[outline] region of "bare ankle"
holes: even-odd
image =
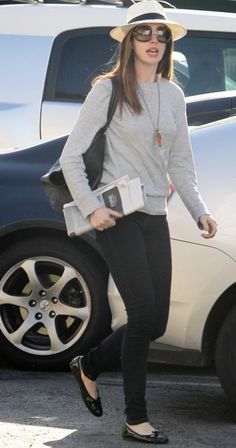
[[[149,421],[138,424],[128,424],[127,422],[128,427],[132,429],[134,431],[138,433],[138,434],[147,435],[151,434],[155,429],[150,423]]]
[[[84,374],[82,370],[81,371],[81,377],[84,384],[89,394],[92,398],[97,399],[98,397],[96,382],[90,379]]]

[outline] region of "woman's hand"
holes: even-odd
[[[199,222],[201,229],[206,231],[208,233],[205,233],[201,234],[202,237],[206,239],[214,237],[217,231],[217,224],[215,220],[211,217],[208,215],[203,215],[199,217]]]
[[[101,207],[97,209],[94,212],[89,215],[90,222],[93,227],[98,230],[102,231],[111,227],[115,226],[117,218],[121,218],[123,215],[120,213],[109,208],[105,207]]]

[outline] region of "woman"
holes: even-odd
[[[118,61],[112,71],[100,77],[90,92],[81,110],[80,117],[65,146],[60,161],[67,182],[73,197],[84,216],[89,218],[94,228],[106,262],[126,307],[128,322],[83,356],[76,357],[71,363],[71,369],[79,383],[83,401],[94,415],[102,416],[102,407],[96,385],[96,379],[101,372],[113,369],[121,363],[123,373],[126,421],[121,435],[137,440],[156,444],[168,442],[168,438],[152,426],[148,419],[145,396],[147,362],[150,342],[162,336],[166,329],[169,307],[171,276],[171,261],[170,240],[166,216],[170,179],[199,227],[205,230],[203,238],[212,238],[216,232],[216,223],[211,217],[198,191],[186,120],[184,96],[181,89],[171,81],[172,71],[172,41],[183,37],[187,31],[181,25],[168,21],[161,5],[156,0],[145,0],[129,7],[127,17],[127,24],[111,30],[111,36],[120,42]],[[119,99],[117,109],[107,132],[104,166],[101,184],[106,184],[121,176],[128,174],[130,178],[140,177],[145,186],[148,201],[143,209],[125,217],[101,205],[88,185],[81,154],[86,150],[97,130],[105,124],[112,86],[111,77],[117,77],[119,85]]]

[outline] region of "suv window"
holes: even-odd
[[[109,36],[110,27],[95,27],[63,33],[56,38],[52,50],[47,76],[44,100],[66,102],[82,102],[90,89],[91,81],[95,75],[106,69],[117,47],[117,43]],[[187,96],[210,92],[236,89],[236,42],[235,33],[189,32],[187,37],[175,43],[175,76]]]
[[[72,101],[83,101],[91,87],[91,80],[103,70],[109,66],[109,62],[114,54],[118,44],[109,36],[110,28],[90,28],[74,31],[66,32],[62,34],[56,39],[52,50],[47,77],[45,95],[45,100]]]
[[[225,72],[226,78],[226,90],[235,90],[236,88],[236,48],[228,48],[224,50]]]
[[[189,96],[204,93],[236,89],[236,38],[234,33],[223,33],[189,32],[186,38],[176,42],[175,48],[178,52],[178,64],[176,67],[176,77],[188,97]]]

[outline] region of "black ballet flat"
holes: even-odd
[[[134,431],[125,423],[122,430],[122,437],[125,438],[129,438],[130,440],[142,442],[146,443],[157,444],[165,444],[169,441],[167,436],[159,431],[155,430],[149,435],[142,435]]]
[[[70,366],[71,371],[79,384],[80,388],[81,396],[84,403],[88,409],[94,416],[99,417],[103,415],[103,411],[100,398],[99,395],[97,399],[95,399],[91,397],[86,388],[82,379],[81,375],[82,367],[81,365],[83,356],[78,356],[71,361]]]

